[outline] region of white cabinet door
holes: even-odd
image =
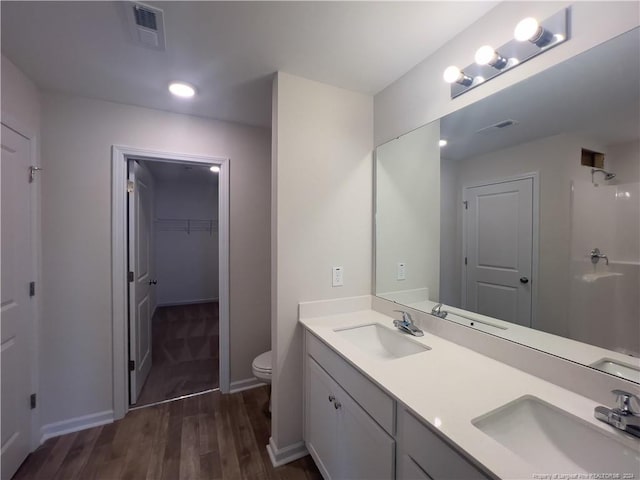
[[[325,478],[336,478],[335,473],[338,469],[338,460],[336,452],[337,435],[336,424],[336,414],[332,398],[335,398],[336,384],[321,368],[315,361],[307,357],[306,385],[307,399],[306,424],[306,441],[307,447]]]
[[[312,455],[325,479],[341,480],[374,479],[392,479],[395,442],[312,358],[307,357],[307,367],[306,371],[307,391],[306,430],[305,434],[307,447]]]
[[[336,396],[337,415],[338,421],[337,436],[340,447],[340,466],[338,476],[333,478],[346,479],[392,479],[395,449],[395,442],[363,409],[340,388]]]
[[[2,124],[1,145],[2,149],[0,174],[1,178],[1,290],[0,325],[1,339],[0,343],[1,385],[1,438],[0,459],[2,480],[10,479],[30,451],[30,384],[31,380],[30,333],[33,312],[29,297],[29,283],[32,272],[32,263],[30,231],[30,203],[29,180],[30,141]]]

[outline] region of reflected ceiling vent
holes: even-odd
[[[126,10],[126,17],[133,41],[150,48],[161,50],[165,50],[164,21],[163,11],[157,8],[138,2],[124,2],[124,7]]]
[[[485,127],[477,131],[476,133],[481,134],[487,134],[499,131],[513,126],[518,125],[518,121],[512,119],[508,119],[499,122],[495,124]]]

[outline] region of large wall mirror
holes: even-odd
[[[375,295],[402,304],[640,383],[640,32],[637,28],[493,95],[376,148],[375,174]]]

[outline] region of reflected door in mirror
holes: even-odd
[[[464,192],[466,242],[465,240],[466,262],[466,279],[463,288],[463,300],[465,309],[525,326],[531,326],[532,291],[531,286],[533,233],[533,177],[466,188]]]

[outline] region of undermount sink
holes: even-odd
[[[614,435],[601,430],[573,415],[532,396],[524,396],[472,421],[473,425],[536,468],[540,474],[619,474],[620,476],[607,478],[637,478],[640,474],[640,447],[633,447],[633,442],[626,444]],[[624,476],[630,474],[635,476]]]
[[[631,365],[619,362],[607,358],[603,358],[590,366],[601,371],[621,377],[635,382],[640,384],[640,368]]]
[[[369,324],[360,326],[343,329],[338,329],[334,330],[339,336],[370,355],[379,359],[396,359],[430,350],[430,347],[417,342],[409,338],[407,334],[397,332],[378,324]]]

